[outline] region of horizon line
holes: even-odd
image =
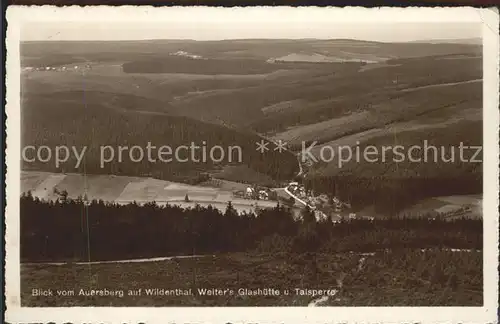
[[[456,38],[428,39],[423,39],[403,41],[394,40],[390,41],[386,41],[351,38],[238,38],[216,39],[206,39],[200,40],[185,38],[167,38],[123,39],[108,39],[104,40],[100,39],[56,39],[34,40],[20,40],[20,43],[52,42],[54,43],[59,42],[101,42],[99,43],[108,42],[150,42],[155,41],[198,42],[212,42],[235,41],[274,41],[278,40],[283,41],[352,41],[378,43],[417,43],[421,42],[430,43],[449,43],[469,45],[481,45],[479,44],[469,43],[472,41],[482,41],[482,37],[472,37],[468,38]]]

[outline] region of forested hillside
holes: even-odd
[[[234,164],[244,164],[257,171],[270,176],[275,179],[288,179],[298,172],[296,158],[291,154],[271,151],[261,154],[255,150],[255,142],[261,140],[258,136],[219,126],[161,112],[161,106],[148,106],[149,101],[135,97],[135,104],[130,98],[89,91],[84,92],[56,93],[49,95],[31,95],[23,100],[22,109],[23,126],[22,131],[23,146],[33,145],[37,147],[45,145],[53,149],[59,145],[74,146],[80,151],[87,145],[84,162],[77,169],[73,169],[77,162],[74,156],[57,168],[54,163],[34,162],[24,162],[23,168],[57,172],[83,172],[93,174],[108,174],[141,176],[146,175],[162,179],[186,181],[196,179],[200,173],[217,170],[229,163],[229,157],[220,163],[214,163],[209,157],[204,164],[200,156],[196,156],[197,162],[189,157],[187,161],[162,162],[157,156],[153,156],[156,162],[149,162],[146,154],[140,162],[132,162],[126,151],[121,162],[117,159],[118,146],[139,146],[145,150],[149,142],[157,148],[164,145],[170,146],[174,150],[181,145],[189,146],[192,142],[201,147],[205,142],[208,149],[217,145],[223,147],[226,153],[233,153],[232,160]],[[115,151],[115,158],[101,168],[100,161],[100,146],[112,146]],[[229,151],[230,146],[241,146],[242,163],[238,162],[237,150]],[[156,113],[141,113],[141,104],[150,107]]]

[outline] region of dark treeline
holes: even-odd
[[[279,62],[275,64],[270,64],[263,60],[249,59],[196,59],[180,56],[170,55],[159,58],[150,58],[142,60],[136,60],[122,64],[122,68],[125,73],[180,73],[203,74],[213,75],[222,74],[238,75],[271,73],[283,69],[302,69],[306,68],[315,69],[325,69],[325,63],[303,62]],[[337,66],[333,62],[331,66]]]
[[[265,62],[254,60],[232,60],[234,61],[210,59],[209,64],[207,64],[207,60],[203,59],[193,59],[185,57],[173,56],[168,56],[158,60],[151,60],[151,59],[140,61],[139,60],[125,63],[122,65],[124,73],[182,73],[205,74],[251,74],[270,73],[279,69],[274,65]]]
[[[294,219],[290,210],[283,206],[261,210],[257,214],[249,213],[238,214],[229,202],[225,213],[211,207],[206,208],[198,206],[189,210],[174,206],[158,206],[154,202],[141,206],[137,204],[120,205],[95,201],[86,204],[82,199],[72,200],[64,199],[53,202],[41,201],[29,193],[22,195],[20,200],[21,216],[21,257],[23,261],[90,260],[106,260],[196,254],[252,251],[257,250],[268,252],[334,252],[349,251],[368,252],[383,249],[432,248],[459,248],[482,249],[482,221],[466,219],[449,221],[420,218],[381,219],[372,221],[357,220],[336,224],[330,221],[317,221],[310,210],[304,209],[301,219]]]
[[[482,192],[482,174],[477,173],[454,178],[446,177],[420,178],[416,177],[408,178],[392,178],[381,177],[365,178],[345,176],[317,177],[305,178],[304,183],[305,187],[312,190],[338,196],[341,200],[350,202],[355,211],[361,210],[365,207],[373,205],[375,209],[375,212],[382,213],[390,217],[396,215],[405,208],[427,198],[440,196],[459,195],[477,194]]]

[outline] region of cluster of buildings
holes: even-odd
[[[92,68],[90,64],[87,64],[83,65],[63,66],[57,66],[31,67],[24,67],[22,70],[26,72],[39,71],[52,71],[59,72],[74,71],[78,71],[91,70],[91,67]]]
[[[180,56],[187,57],[193,59],[203,59],[203,57],[199,55],[192,54],[185,51],[176,51],[178,52],[170,53],[170,55],[175,56]]]
[[[306,190],[305,187],[297,182],[290,182],[287,187],[287,190],[297,198],[306,203],[313,209],[317,208],[316,207],[325,205],[329,203],[329,199],[327,195],[323,194],[315,196],[313,190]],[[338,200],[340,207],[340,202],[337,198],[333,198]]]
[[[289,191],[296,196],[303,200],[306,200],[307,198],[305,187],[301,185],[297,182],[290,182],[287,187],[288,191]]]
[[[269,200],[270,197],[269,190],[255,187],[247,187],[246,189],[244,198],[249,199]]]
[[[357,217],[356,213],[351,212],[351,203],[341,201],[337,196],[330,198],[325,194],[321,194],[315,197],[313,190],[307,191],[303,185],[301,185],[297,182],[290,182],[286,188],[291,194],[305,203],[317,214],[317,218],[326,218],[330,215],[335,223],[344,220],[351,219],[356,219]]]
[[[275,192],[270,189],[265,187],[249,186],[244,190],[241,190],[233,192],[234,195],[241,198],[253,200],[276,200],[277,196],[276,192]]]

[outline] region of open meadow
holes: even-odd
[[[212,186],[201,185],[197,186],[171,182],[150,178],[103,175],[57,174],[46,172],[23,171],[21,175],[21,193],[31,192],[34,197],[46,200],[52,200],[61,199],[61,193],[66,190],[68,199],[75,199],[100,200],[109,203],[127,204],[135,202],[139,204],[155,202],[160,205],[170,204],[184,208],[192,208],[198,205],[204,207],[211,206],[224,212],[230,200],[237,212],[253,212],[258,208],[271,208],[277,205],[277,201],[269,201],[238,198],[233,195],[235,186],[226,185],[219,188]],[[235,188],[241,190],[241,184]],[[186,195],[189,201],[185,201]]]

